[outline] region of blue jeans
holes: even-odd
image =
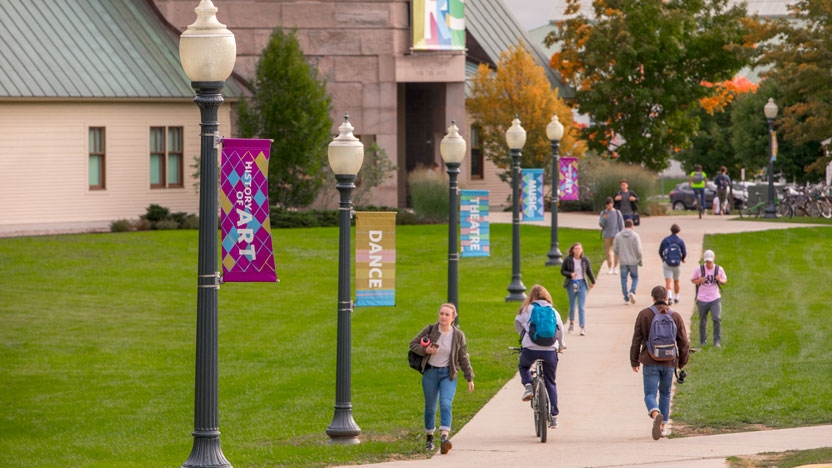
[[[693,188],[694,196],[697,201],[699,209],[704,210],[706,209],[705,194],[705,188]]]
[[[660,411],[665,423],[669,420],[672,381],[675,368],[671,366],[653,365],[648,365],[644,364],[643,369],[644,400],[649,415],[655,410]],[[659,394],[659,400],[657,405],[656,397],[657,391]]]
[[[620,264],[620,275],[622,291],[625,301],[629,299],[628,292],[635,294],[638,282],[638,265],[628,265]],[[628,282],[628,274],[632,279],[632,283],[629,291],[627,285]]]
[[[440,411],[440,431],[450,431],[452,420],[452,405],[456,390],[457,384],[457,380],[450,380],[449,375],[449,367],[441,368],[429,368],[425,370],[422,379],[422,385],[425,403],[424,415],[425,427],[427,433],[433,433],[435,429],[437,401],[438,400]]]
[[[530,371],[530,368],[536,359],[543,359],[543,366],[544,380],[550,400],[550,414],[556,417],[559,413],[557,401],[556,374],[558,360],[557,351],[553,350],[550,351],[534,350],[523,348],[520,355],[518,367],[519,373],[521,377],[521,381],[524,385],[533,383]]]
[[[573,291],[573,283],[569,283],[566,289],[569,303],[569,321],[574,323],[575,317],[575,309],[578,308],[579,324],[581,328],[585,327],[585,304],[587,293],[587,284],[585,280],[578,280],[579,289],[577,293]]]

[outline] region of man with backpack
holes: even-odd
[[[659,254],[662,259],[663,265],[663,271],[666,283],[666,288],[668,292],[667,301],[669,305],[672,299],[675,304],[679,303],[681,264],[685,262],[686,254],[686,247],[684,242],[678,235],[680,228],[675,222],[670,228],[671,234],[662,240],[659,247]],[[671,287],[672,286],[673,296],[671,299]]]
[[[691,280],[696,287],[696,294],[695,298],[699,316],[699,329],[700,345],[705,346],[707,342],[707,320],[709,311],[713,321],[713,332],[714,346],[721,348],[721,286],[727,283],[727,277],[723,268],[715,264],[715,253],[711,250],[706,250],[703,255],[704,263],[694,270]]]
[[[683,369],[689,359],[690,345],[684,320],[679,313],[671,310],[665,301],[668,293],[664,286],[655,286],[651,292],[653,305],[640,311],[636,319],[630,351],[630,362],[633,372],[638,373],[640,365],[643,365],[644,402],[649,416],[652,420],[652,436],[655,441],[667,435],[666,426],[669,419],[672,380],[676,369]],[[658,403],[656,397],[659,393]]]
[[[707,185],[707,174],[702,169],[701,165],[697,164],[694,171],[690,175],[689,185],[694,193],[694,196],[697,202],[700,215],[706,210],[705,193],[705,189]]]

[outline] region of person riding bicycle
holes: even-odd
[[[514,321],[515,329],[521,337],[521,349],[518,366],[522,384],[525,388],[522,398],[524,402],[532,399],[533,393],[532,379],[530,369],[534,362],[539,359],[543,361],[543,376],[550,402],[550,412],[549,427],[554,428],[558,427],[557,417],[559,413],[557,402],[556,375],[558,360],[557,354],[566,349],[563,337],[563,323],[559,313],[555,312],[557,326],[553,345],[545,346],[536,344],[532,341],[529,329],[533,303],[546,306],[553,306],[552,297],[545,287],[539,284],[532,287],[528,296],[518,311]]]
[[[695,199],[697,201],[700,213],[706,209],[705,194],[705,188],[707,184],[707,174],[702,169],[701,165],[697,164],[695,167],[695,171],[690,174],[690,186],[694,193]]]

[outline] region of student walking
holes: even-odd
[[[605,209],[600,213],[599,224],[602,230],[602,237],[604,241],[604,250],[606,254],[608,270],[608,274],[617,274],[619,260],[613,251],[612,247],[615,236],[624,229],[624,220],[620,211],[614,207],[614,201],[611,197],[607,197],[605,201]]]
[[[461,370],[467,383],[468,391],[474,392],[474,374],[471,366],[464,333],[454,323],[457,313],[455,306],[450,303],[440,305],[437,323],[429,325],[417,334],[410,343],[410,349],[416,353],[425,356],[422,360],[422,386],[424,397],[424,420],[426,436],[426,451],[433,451],[437,403],[440,409],[440,446],[442,454],[446,454],[452,447],[449,437],[452,420],[452,404],[456,392],[458,372]]]
[[[636,319],[629,355],[632,371],[638,373],[640,365],[643,365],[643,378],[644,400],[649,417],[653,420],[652,436],[655,441],[666,435],[666,425],[669,419],[672,381],[676,369],[683,369],[689,360],[690,342],[687,336],[685,322],[679,313],[671,310],[665,301],[668,291],[662,286],[655,286],[651,292],[653,305],[640,311]],[[656,352],[656,347],[663,347],[671,350],[675,340],[675,351]],[[668,315],[672,322],[665,321]],[[659,394],[658,403],[655,397]],[[653,338],[653,345],[649,342]]]
[[[582,244],[576,243],[570,247],[567,257],[563,261],[561,272],[565,279],[563,285],[567,292],[569,303],[569,325],[568,332],[572,333],[574,329],[575,313],[577,308],[579,319],[580,333],[581,337],[585,335],[585,303],[588,291],[595,285],[595,279],[589,259],[583,256],[583,251]]]
[[[633,221],[628,218],[625,222],[625,229],[616,236],[613,243],[613,247],[615,254],[619,257],[621,286],[625,304],[635,304],[635,297],[638,281],[638,268],[642,263],[643,254],[641,241],[639,236],[633,229]],[[628,289],[628,276],[632,281]]]
[[[717,189],[717,196],[721,205],[721,209],[714,210],[714,214],[722,214],[727,215],[730,209],[730,205],[728,195],[729,190],[732,186],[732,182],[730,178],[727,174],[727,168],[723,165],[720,169],[720,173],[713,179]]]
[[[614,197],[614,205],[615,209],[620,210],[624,220],[634,220],[638,212],[637,205],[639,198],[636,193],[629,190],[628,180],[622,179],[620,183],[620,188]]]
[[[668,292],[667,301],[669,305],[672,299],[674,303],[679,303],[681,264],[685,262],[687,252],[685,243],[678,235],[680,229],[678,225],[674,223],[670,228],[671,234],[662,240],[659,247],[659,254],[662,259],[663,272],[666,284],[665,286]]]
[[[720,287],[727,283],[727,277],[723,268],[715,264],[715,253],[711,250],[706,250],[703,255],[704,263],[694,270],[690,281],[696,286],[696,303],[698,311],[700,345],[705,346],[707,342],[707,319],[710,311],[713,323],[713,338],[714,346],[721,347],[721,298]]]

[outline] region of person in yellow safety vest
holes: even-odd
[[[702,169],[701,165],[697,164],[695,167],[695,171],[690,174],[690,185],[693,191],[700,210],[705,210],[706,206],[705,201],[705,189],[707,182],[707,174]]]

